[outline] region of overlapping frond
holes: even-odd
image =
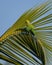
[[[36,37],[34,37],[31,33],[26,31],[21,31],[20,34],[18,30],[17,32],[10,36],[2,42],[1,47],[1,51],[3,55],[3,56],[6,58],[0,57],[10,62],[12,62],[12,59],[14,63],[15,61],[14,65],[16,63],[17,65],[17,62],[21,62],[19,63],[24,64],[30,65],[29,64],[33,65],[38,64],[38,65],[42,64],[46,64],[45,63],[44,51],[42,50],[42,46],[40,45],[36,39]],[[9,58],[8,60],[6,59]],[[43,60],[42,58],[43,56]],[[41,52],[41,53],[40,54],[40,52]],[[5,57],[5,56],[6,56],[7,57]]]

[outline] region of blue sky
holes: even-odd
[[[26,11],[30,8],[37,5],[37,4],[42,3],[46,0],[0,0],[0,36],[14,23],[15,23],[16,20]]]

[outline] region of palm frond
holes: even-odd
[[[31,24],[34,24],[34,22],[32,22],[40,17],[42,17],[42,15],[46,14],[48,12],[52,9],[52,1],[51,0],[44,3],[39,5],[40,6],[34,7],[30,9],[21,16],[16,22],[17,23],[12,24],[14,25],[12,26],[1,36],[0,41],[4,39],[8,36],[12,34],[13,34],[16,29],[23,28],[25,25],[26,27],[25,21],[28,20],[33,23]]]
[[[51,13],[52,9],[52,1],[47,1],[49,2],[46,2],[43,4],[35,8],[32,8],[30,9],[26,12],[17,20],[15,24],[6,31],[2,37],[1,35],[0,42],[1,40],[0,45],[1,54],[2,54],[0,58],[1,58],[17,65],[17,64],[21,65],[20,64],[24,65],[22,64],[31,65],[51,65],[52,63],[52,11]],[[34,27],[35,35],[32,34],[32,31],[28,31],[24,28],[26,28],[26,23],[25,25],[26,20],[29,20],[30,22]]]
[[[16,33],[10,36],[5,40],[2,42],[1,51],[2,53],[8,57],[10,58],[8,59],[12,59],[11,62],[13,59],[15,63],[16,62],[17,62],[17,61],[21,63],[21,64],[25,64],[23,63],[28,64],[39,64],[37,65],[42,64],[46,63],[45,62],[44,53],[40,44],[39,45],[37,41],[36,43],[36,40],[34,36],[29,32],[24,31],[19,33],[20,34],[16,34],[20,31],[17,31]],[[42,59],[43,56],[44,59]],[[39,50],[38,51],[38,49],[39,49]],[[40,52],[41,52],[41,53],[40,54]],[[10,62],[10,61],[9,61],[9,62]],[[16,64],[17,64],[17,63],[16,63]]]

